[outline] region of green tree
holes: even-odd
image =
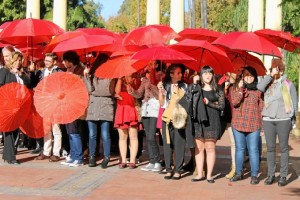
[[[98,3],[96,3],[92,0],[68,0],[67,14],[68,18],[67,19],[67,30],[74,30],[78,28],[87,27],[104,27],[103,20],[101,17],[101,13],[102,5]],[[26,17],[26,0],[2,0],[0,6],[0,23],[7,21],[11,21],[17,19],[22,19]],[[53,0],[40,0],[40,6],[41,4],[40,13],[40,19],[46,19],[51,21],[53,16]]]
[[[7,21],[11,21],[15,19],[21,19],[26,17],[26,0],[1,0],[0,3],[0,21],[1,25],[2,23]]]

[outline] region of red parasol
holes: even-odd
[[[54,49],[56,45],[63,41],[71,39],[78,36],[86,34],[86,33],[79,31],[67,31],[69,32],[65,32],[59,35],[55,36],[45,48],[44,52],[50,52]]]
[[[292,36],[289,32],[280,31],[278,30],[266,29],[263,29],[255,31],[255,33],[265,38],[272,43],[278,47],[279,47],[288,51],[293,52],[298,48],[300,48],[300,44],[298,42],[297,44],[296,38]]]
[[[46,42],[46,43],[51,41],[52,36],[58,35],[64,32],[65,31],[52,22],[47,20],[36,19],[30,18],[26,18],[28,19],[15,20],[10,23],[1,31],[0,36],[0,40],[3,41],[7,42],[11,44],[25,44],[29,45],[41,43]]]
[[[223,46],[227,47],[231,49],[248,51],[256,53],[263,55],[267,55],[279,57],[281,58],[282,56],[280,52],[276,46],[263,37],[258,35],[253,32],[231,32],[216,39],[212,44],[220,45]]]
[[[21,124],[20,128],[22,132],[31,138],[41,138],[51,130],[51,123],[48,121],[42,118],[36,110],[36,109],[33,103],[31,107],[31,111],[23,124]]]
[[[182,52],[194,58],[196,60],[195,61],[187,63],[185,63],[186,66],[196,71],[200,71],[200,69],[204,66],[208,65],[212,67],[213,68],[215,73],[219,74],[223,74],[227,72],[231,72],[235,71],[229,59],[224,51],[217,47],[212,45],[208,42],[203,40],[198,40],[184,39],[178,43],[170,46],[172,48]]]
[[[146,49],[141,50],[137,52],[131,57],[132,59],[141,60],[158,60],[165,61],[171,63],[179,63],[183,61],[195,61],[195,59],[190,56],[186,55],[186,54],[171,48],[164,46],[162,47],[154,47]]]
[[[191,28],[187,28],[178,33],[178,34],[180,37],[175,40],[180,41],[186,39],[203,40],[207,40],[205,41],[211,42],[215,40],[219,37],[223,35],[222,33],[216,31],[203,28],[194,28],[196,29]]]
[[[64,124],[69,123],[77,119],[84,114],[88,104],[89,97],[85,85],[81,79],[77,76],[73,74],[62,72],[58,72],[48,76],[39,83],[35,89],[34,99],[34,103],[37,111],[42,117],[48,119],[51,123]]]
[[[0,87],[0,111],[1,109],[0,116],[0,131],[7,132],[12,131],[16,129],[22,124],[23,124],[29,114],[29,113],[31,109],[32,100],[32,96],[28,89],[27,89],[25,85],[22,85],[18,83],[10,83],[8,84],[3,85],[5,86]]]
[[[136,72],[140,69],[146,66],[149,62],[148,60],[139,60],[141,61],[133,60],[129,57],[131,56],[120,56],[113,59],[109,60],[103,64],[96,70],[95,75],[100,78],[119,78],[121,77],[130,75]]]
[[[81,54],[85,54],[90,51],[99,51],[105,47],[109,46],[109,45],[113,44],[114,40],[114,38],[110,36],[104,35],[89,35],[85,34],[73,38],[71,39],[60,42],[53,50],[53,52],[63,52],[71,50],[75,50],[79,55]]]
[[[164,25],[147,25],[149,26],[145,26],[134,29],[127,34],[124,38],[123,41],[123,45],[130,50],[137,50],[144,49],[148,47],[152,47],[161,45],[167,42],[172,39],[173,39],[179,36],[178,35],[170,26]]]
[[[239,50],[233,50],[227,49],[225,50],[235,70],[237,71],[241,68],[247,66],[251,66],[256,69],[256,71],[259,76],[263,76],[266,75],[266,69],[264,65],[260,59],[250,54],[245,51]]]

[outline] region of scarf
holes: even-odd
[[[244,87],[249,90],[257,90],[257,82],[255,81],[249,84],[244,82]]]

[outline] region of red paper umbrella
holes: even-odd
[[[22,124],[23,124],[29,114],[29,113],[31,109],[32,100],[32,96],[28,89],[23,85],[16,83],[10,83],[0,87],[0,131],[5,132],[7,132],[12,131],[16,129]]]
[[[221,45],[227,47],[231,49],[248,51],[256,53],[263,55],[267,55],[279,57],[281,58],[282,56],[280,52],[276,46],[263,37],[258,35],[253,32],[231,32],[216,39],[212,44]]]
[[[50,75],[41,81],[37,86],[35,90],[34,98],[34,102],[37,112],[44,118],[49,119],[50,123],[64,124],[69,123],[77,119],[84,114],[88,104],[89,97],[85,85],[81,79],[77,76],[73,74],[63,72],[59,72]]]
[[[27,19],[15,20],[10,23],[1,31],[0,36],[0,40],[3,41],[7,42],[11,44],[28,44],[28,45],[46,42],[46,43],[50,41],[52,37],[53,36],[58,35],[64,32],[65,31],[51,21],[38,19],[29,18]]]
[[[42,118],[36,110],[36,109],[33,103],[31,107],[31,111],[25,121],[20,127],[23,133],[32,138],[41,138],[45,136],[51,129],[51,122],[46,120]]]
[[[164,25],[147,25],[149,26],[145,26],[137,28],[131,31],[124,37],[123,41],[123,45],[127,47],[130,50],[144,49],[148,47],[152,47],[160,45],[167,42],[172,39],[173,39],[179,36],[178,35],[170,26]]]
[[[299,43],[298,45],[294,37],[288,32],[281,31],[269,29],[263,29],[255,31],[255,33],[265,38],[278,47],[282,48],[288,51],[294,52],[297,48],[300,48],[300,47]]]
[[[223,35],[222,33],[215,31],[203,28],[194,28],[196,29],[191,28],[187,28],[178,33],[178,34],[180,37],[175,39],[178,41],[180,41],[186,39],[203,40],[205,40],[211,42],[215,40],[219,37]]]
[[[17,50],[18,49],[25,55],[27,55],[27,59],[32,61],[33,60],[38,60],[43,59],[45,55],[43,53],[44,49],[46,48],[40,45],[36,45],[32,47],[21,47],[17,46]]]
[[[11,23],[10,21],[8,22],[4,22],[6,23],[1,24],[0,28],[0,32],[2,32],[3,29]]]
[[[195,61],[187,63],[184,64],[195,71],[199,71],[203,66],[207,65],[211,66],[214,70],[215,73],[219,74],[223,74],[226,72],[231,72],[235,71],[229,59],[224,51],[206,41],[202,40],[197,40],[185,39],[176,44],[169,46],[172,48],[182,52],[194,58],[196,60]]]
[[[139,60],[141,61],[133,60],[129,57],[131,56],[122,56],[109,60],[103,64],[96,70],[95,75],[100,78],[119,78],[121,77],[130,75],[136,72],[140,69],[147,66],[146,65],[150,62],[146,60]]]

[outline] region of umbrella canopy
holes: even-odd
[[[195,59],[195,61],[184,64],[195,71],[200,71],[200,70],[203,66],[207,65],[211,66],[214,70],[215,73],[219,74],[223,74],[227,72],[231,72],[235,71],[227,55],[224,51],[217,47],[212,45],[208,42],[203,40],[198,40],[184,39],[178,43],[170,46],[170,47],[179,51],[181,51]]]
[[[178,34],[180,37],[175,39],[178,41],[180,41],[186,39],[203,40],[207,40],[205,41],[211,42],[215,40],[219,37],[223,35],[222,33],[216,31],[203,28],[187,28],[178,33]]]
[[[78,54],[85,54],[90,51],[99,51],[103,48],[108,46],[109,45],[113,44],[114,40],[114,38],[110,36],[104,35],[91,35],[83,34],[85,35],[80,35],[71,39],[66,40],[61,42],[54,47],[53,52],[63,52],[71,50],[75,50]]]
[[[142,60],[158,60],[165,61],[170,63],[174,63],[179,62],[179,63],[183,61],[195,61],[195,59],[194,58],[183,53],[174,49],[164,46],[162,47],[154,47],[146,49],[141,50],[132,55],[131,59]]]
[[[71,39],[78,36],[86,34],[86,33],[79,31],[67,31],[69,32],[65,32],[59,35],[55,36],[45,48],[44,52],[52,52],[52,51],[55,47],[57,45],[61,42],[67,40]]]
[[[45,136],[51,129],[51,123],[48,121],[42,118],[38,112],[37,112],[35,107],[34,104],[32,104],[31,109],[31,111],[26,119],[23,124],[21,124],[20,128],[22,132],[31,138],[41,138]]]
[[[44,52],[45,47],[40,45],[35,45],[31,47],[17,46],[17,50],[18,48],[23,54],[27,56],[27,59],[32,61],[37,60],[43,59],[45,55],[44,56],[43,50]]]
[[[266,75],[266,69],[264,65],[260,59],[256,57],[245,51],[239,50],[233,50],[227,49],[225,50],[236,72],[237,71],[243,67],[247,66],[251,66],[256,69],[257,75],[262,76]]]
[[[300,43],[296,41],[296,38],[295,38],[288,32],[281,31],[269,29],[263,29],[255,31],[255,33],[265,38],[272,43],[278,47],[279,47],[288,51],[293,52],[298,48],[300,48]]]
[[[5,132],[7,132],[12,131],[16,129],[22,124],[23,124],[29,114],[29,113],[31,109],[32,100],[32,96],[28,89],[27,89],[25,85],[23,85],[16,83],[11,83],[7,84],[3,85],[5,86],[0,87],[0,111],[1,109],[0,116],[0,131]]]
[[[130,75],[136,72],[147,65],[150,62],[146,60],[139,60],[141,61],[134,60],[129,56],[120,56],[109,60],[103,64],[96,70],[95,75],[100,78],[119,78],[121,77]]]
[[[115,33],[107,30],[103,28],[80,28],[76,30],[82,32],[83,32],[89,35],[107,35],[113,37],[116,35]]]
[[[12,44],[16,45],[17,44],[26,44],[30,45],[40,43],[46,42],[46,43],[50,42],[52,36],[58,35],[64,32],[65,31],[51,21],[38,19],[29,18],[27,19],[15,20],[10,23],[1,31],[0,36],[0,40]]]
[[[281,58],[282,56],[280,52],[276,46],[263,37],[258,35],[253,32],[231,32],[216,39],[212,44],[221,45],[227,47],[231,49],[242,50],[244,50],[256,53],[263,55],[267,55],[279,57]]]
[[[147,25],[149,26],[145,26],[134,29],[127,34],[124,38],[123,41],[123,45],[130,50],[137,50],[144,49],[148,47],[151,47],[158,46],[167,42],[172,39],[173,39],[179,36],[178,35],[170,26],[164,25]]]
[[[82,80],[78,76],[68,73],[62,72],[58,72],[48,76],[39,83],[35,89],[34,99],[34,103],[37,111],[42,117],[47,119],[52,123],[64,124],[69,123],[77,119],[84,114],[87,107],[89,98],[88,93],[84,84]]]

